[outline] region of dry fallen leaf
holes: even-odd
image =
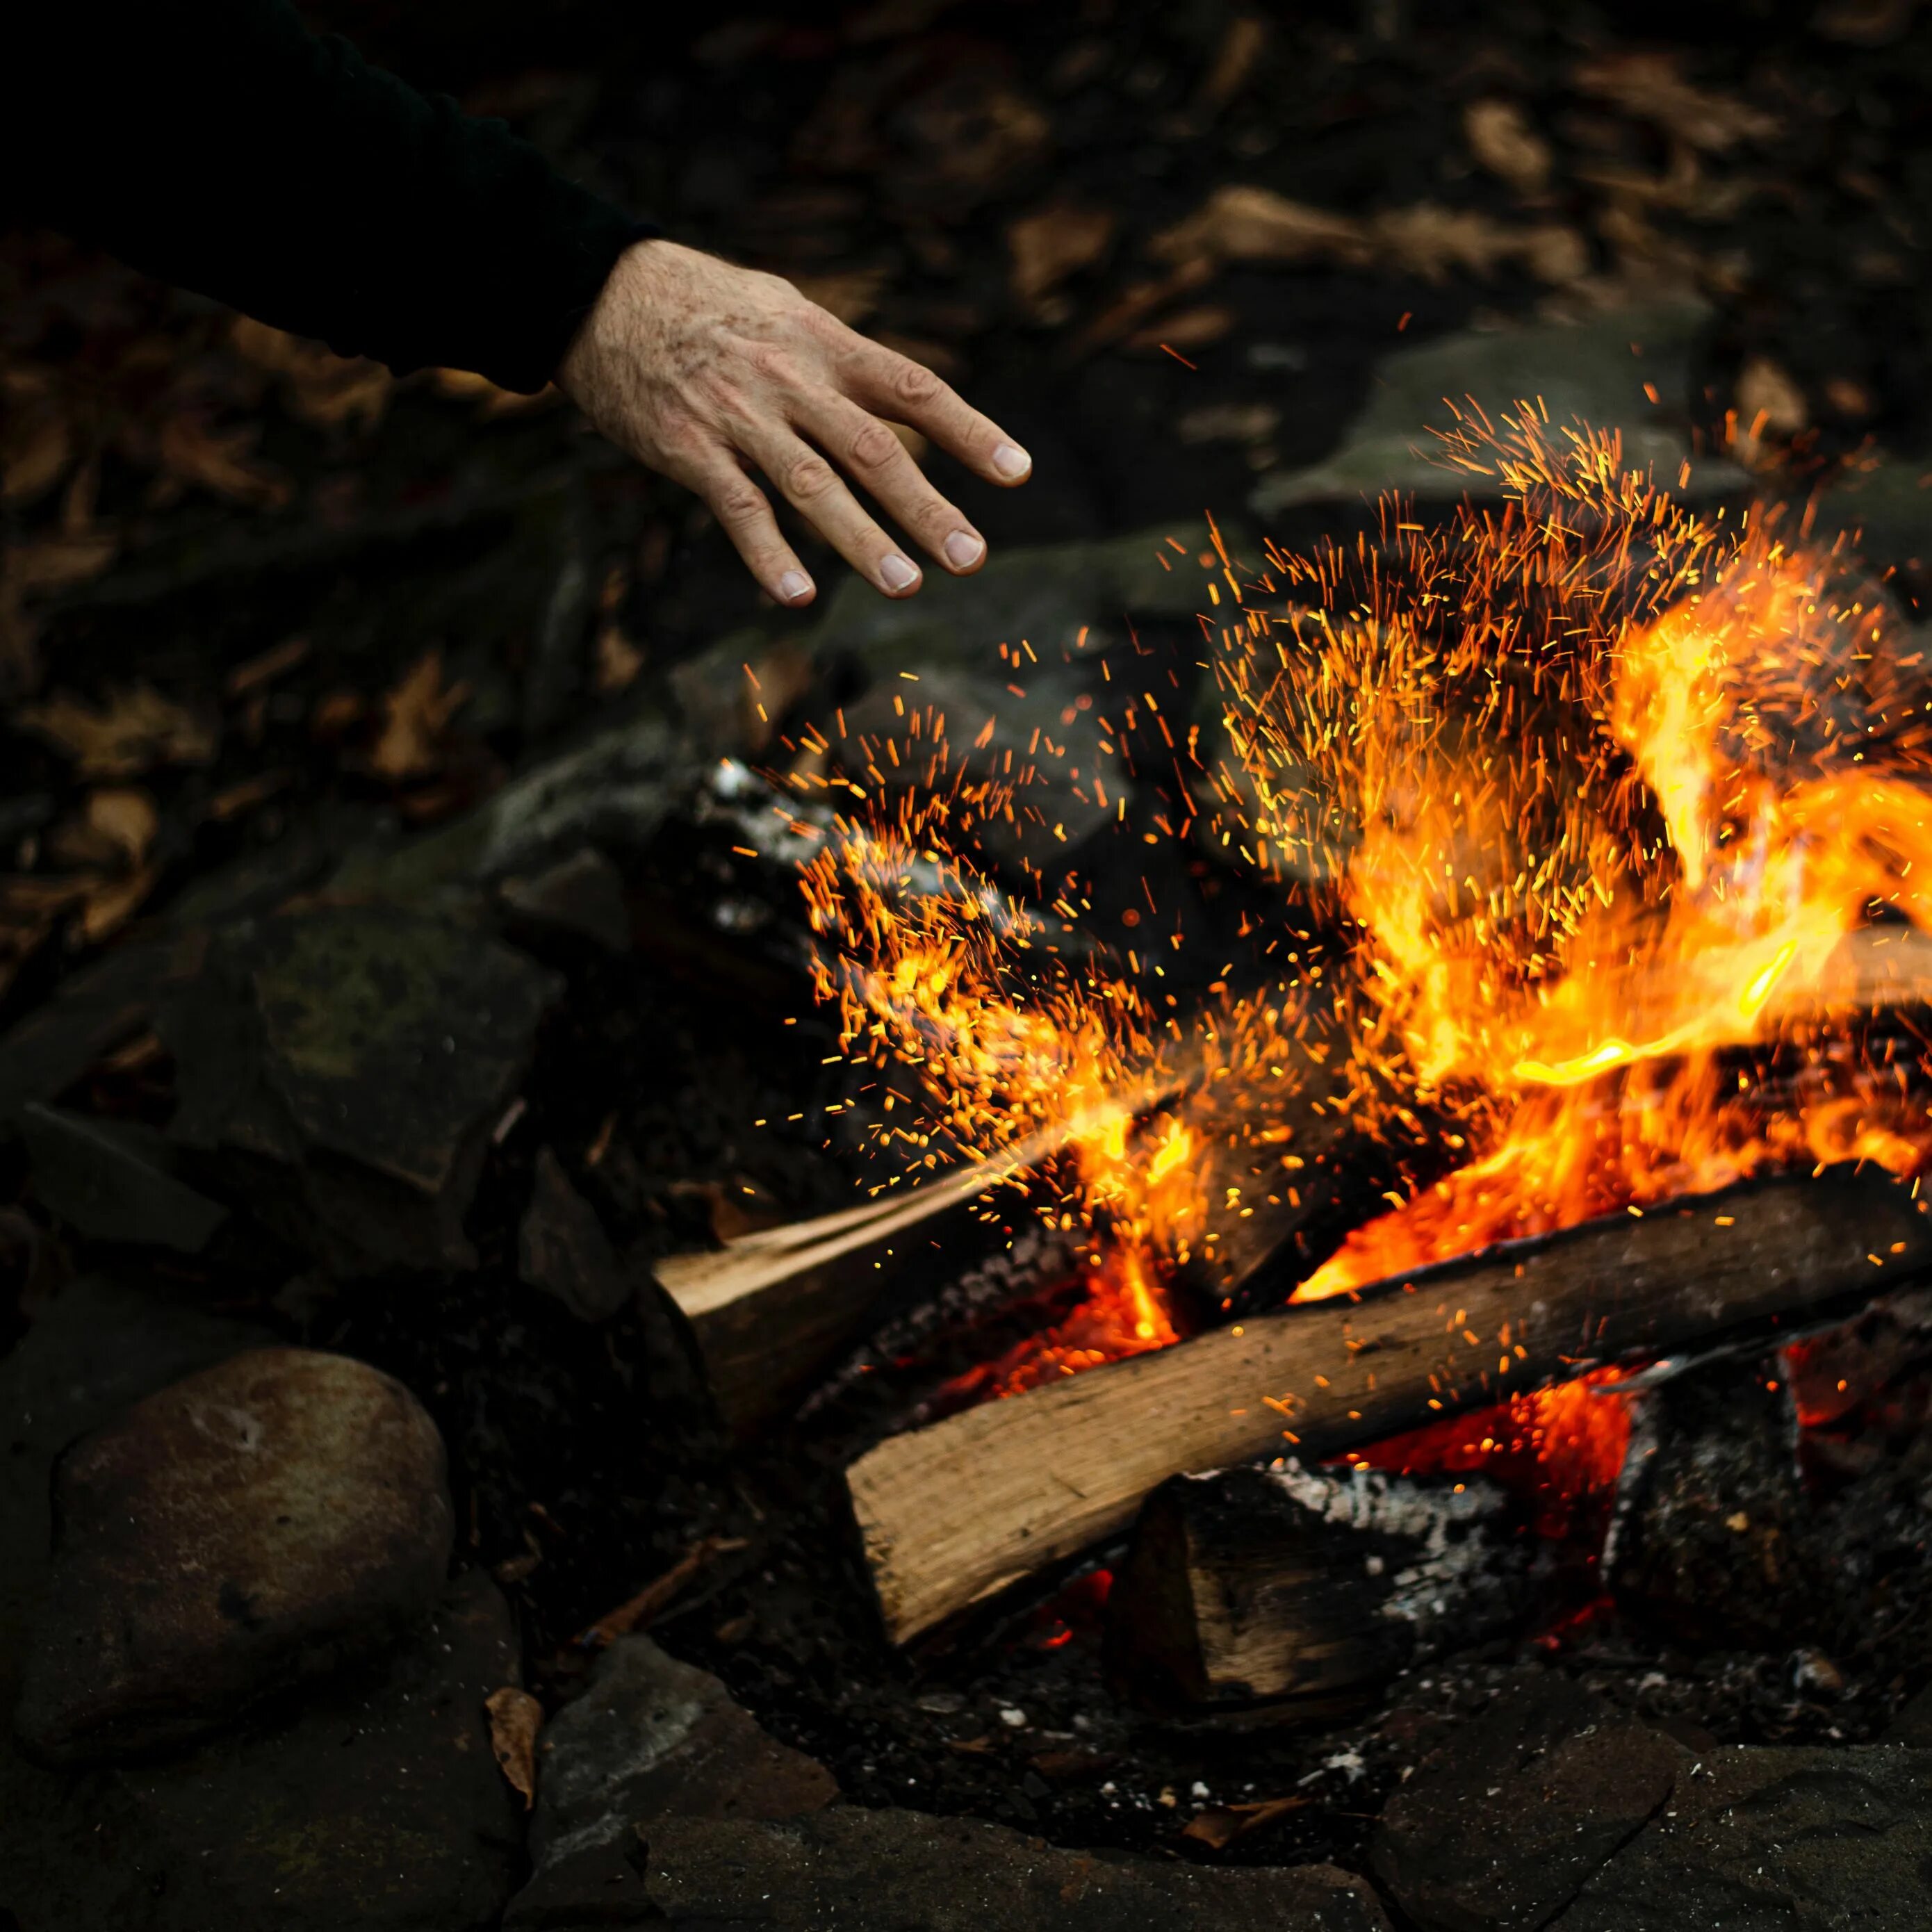
[[[160,878],[160,866],[149,864],[123,877],[99,881],[90,888],[70,934],[74,940],[98,945],[121,928],[151,895]]]
[[[1377,214],[1369,224],[1376,253],[1388,264],[1438,283],[1458,271],[1480,278],[1492,274],[1503,264],[1519,264],[1545,281],[1561,282],[1575,279],[1588,268],[1588,248],[1574,231],[1554,224],[1526,227],[1498,222],[1475,211],[1457,210],[1426,202]]]
[[[1809,412],[1802,391],[1786,370],[1772,358],[1760,356],[1749,358],[1739,374],[1736,393],[1736,415],[1742,432],[1754,436],[1766,430],[1787,437],[1802,431],[1809,424]]]
[[[1912,23],[1918,10],[1918,0],[1826,0],[1814,16],[1812,26],[1822,37],[1846,44],[1864,46],[1884,46],[1901,37]]]
[[[332,428],[358,418],[364,428],[373,428],[384,416],[394,386],[394,375],[379,362],[342,358],[321,344],[291,335],[251,318],[238,316],[231,328],[231,340],[239,352],[255,365],[282,378],[284,399],[293,415],[316,427]]]
[[[1725,153],[1743,142],[1766,140],[1778,133],[1780,124],[1775,116],[1728,96],[1699,88],[1684,77],[1678,52],[1635,51],[1617,53],[1581,63],[1573,76],[1580,91],[1606,102],[1634,118],[1647,121],[1685,146],[1711,153]]]
[[[1287,263],[1320,259],[1364,261],[1370,252],[1361,225],[1345,217],[1290,200],[1266,188],[1230,184],[1215,190],[1195,215],[1156,236],[1150,244],[1150,252],[1160,260],[1180,262],[1198,259],[1238,262]]]
[[[1203,406],[1182,416],[1175,426],[1181,442],[1190,444],[1220,442],[1251,443],[1262,442],[1274,434],[1280,423],[1280,410],[1265,404],[1232,403]]]
[[[0,994],[3,994],[20,970],[52,935],[60,918],[70,908],[82,902],[93,880],[73,874],[54,878],[22,874],[0,876]]]
[[[523,1797],[526,1810],[534,1805],[536,1788],[536,1744],[543,1720],[543,1708],[537,1698],[520,1688],[506,1687],[494,1690],[485,1700],[494,1754],[507,1781]]]
[[[1239,319],[1234,310],[1220,305],[1206,305],[1180,311],[1127,337],[1124,346],[1138,352],[1156,352],[1162,349],[1183,351],[1205,346],[1222,338],[1232,329]]]
[[[176,484],[199,487],[234,502],[273,508],[286,503],[291,493],[288,480],[251,457],[261,425],[252,422],[220,431],[194,411],[182,411],[168,417],[161,426],[155,449],[162,476]]]
[[[1206,110],[1218,110],[1232,102],[1246,86],[1268,39],[1270,30],[1267,20],[1258,14],[1241,14],[1230,20],[1197,97],[1198,105]]]
[[[310,646],[308,638],[297,634],[232,668],[224,680],[224,692],[231,699],[244,698],[302,664],[309,655]]]
[[[17,720],[74,759],[80,776],[116,779],[136,776],[161,765],[201,765],[213,759],[218,740],[214,728],[146,683],[110,690],[102,708],[96,710],[70,692],[59,692],[41,704],[21,708]]]
[[[1553,170],[1553,156],[1549,144],[1534,131],[1521,106],[1512,101],[1490,99],[1470,103],[1464,111],[1464,133],[1472,153],[1480,165],[1526,196],[1540,194],[1548,187]]]
[[[50,531],[22,542],[8,545],[0,566],[0,574],[25,592],[57,591],[97,575],[113,560],[118,544],[111,532],[97,530],[75,533]]]
[[[1198,1813],[1183,1829],[1181,1837],[1216,1850],[1222,1850],[1250,1833],[1308,1805],[1311,1800],[1300,1796],[1211,1808]]]
[[[441,367],[429,372],[430,382],[436,393],[450,399],[476,402],[479,415],[488,419],[543,406],[560,400],[561,394],[553,384],[532,394],[504,389],[478,373]]]
[[[642,671],[646,660],[644,653],[614,620],[602,623],[596,633],[594,647],[593,686],[600,694],[610,695],[627,688]]]
[[[467,685],[444,686],[442,649],[433,646],[382,699],[383,728],[370,755],[370,767],[380,776],[396,782],[427,776],[441,766],[441,740],[453,716],[470,694]]]
[[[76,448],[73,425],[58,395],[47,392],[25,392],[19,379],[27,372],[9,369],[0,394],[5,406],[0,416],[0,500],[17,505],[31,501],[52,488],[65,470]]]
[[[1006,238],[1011,260],[1010,285],[1016,301],[1030,310],[1068,277],[1101,261],[1112,242],[1116,226],[1114,214],[1108,209],[1062,202],[1048,205],[1016,220],[1008,228]]]
[[[138,867],[146,860],[160,827],[159,814],[151,794],[137,787],[101,789],[90,795],[86,805],[86,820],[91,827],[114,843],[129,867]]]

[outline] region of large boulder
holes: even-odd
[[[20,1737],[43,1760],[69,1762],[109,1757],[183,1738],[222,1723],[264,1694],[382,1648],[424,1622],[441,1592],[454,1538],[442,1444],[433,1423],[411,1394],[386,1375],[347,1358],[293,1348],[250,1350],[150,1396],[65,1452],[53,1472],[57,1542],[37,1641],[28,1658],[16,1723]]]

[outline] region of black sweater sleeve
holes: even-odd
[[[9,214],[101,245],[148,272],[222,300],[259,319],[404,371],[433,364],[476,370],[506,388],[534,392],[550,380],[617,256],[632,242],[659,232],[571,182],[500,122],[468,118],[448,98],[428,98],[365,61],[343,39],[312,35],[285,0],[24,0],[25,15],[0,37],[0,201]]]

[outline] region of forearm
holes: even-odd
[[[344,40],[310,36],[284,0],[196,0],[176,8],[115,0],[58,0],[37,8],[15,40],[0,88],[0,140],[9,212],[95,242],[152,273],[220,298],[264,320],[405,370],[434,363],[476,369],[507,388],[534,391],[550,379],[621,250],[650,229],[569,182],[500,124],[469,119],[450,100],[426,98],[364,61]]]

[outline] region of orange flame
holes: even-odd
[[[1361,1131],[1389,1132],[1430,1109],[1463,1164],[1354,1233],[1297,1291],[1314,1299],[1477,1248],[1784,1167],[1860,1159],[1916,1173],[1932,1138],[1906,1064],[1862,1046],[1870,1006],[1925,1002],[1932,918],[1932,683],[1903,620],[1843,548],[1820,549],[1770,512],[1700,517],[1623,464],[1615,438],[1549,430],[1529,409],[1498,428],[1473,422],[1449,440],[1452,460],[1501,476],[1509,500],[1425,527],[1390,499],[1372,539],[1268,560],[1251,580],[1221,570],[1216,676],[1232,754],[1201,770],[1223,840],[1281,886],[1282,926],[1270,952],[1294,967],[1264,990],[1185,1014],[1099,950],[1078,953],[1079,886],[1036,880],[1061,927],[1012,912],[976,860],[977,828],[1012,812],[1012,790],[963,783],[928,719],[926,784],[848,821],[806,871],[824,995],[841,1008],[845,1049],[914,1076],[889,1134],[924,1162],[1004,1147],[1044,1126],[1071,1126],[1073,1153],[1046,1214],[1088,1237],[1094,1321],[1008,1366],[1009,1387],[1175,1339],[1163,1285],[1252,1207],[1237,1183],[1276,1156],[1282,1103],[1316,1070]],[[1136,1126],[1136,1096],[1168,1096],[1150,1125]],[[1340,959],[1310,939],[1315,926],[1346,936]]]

